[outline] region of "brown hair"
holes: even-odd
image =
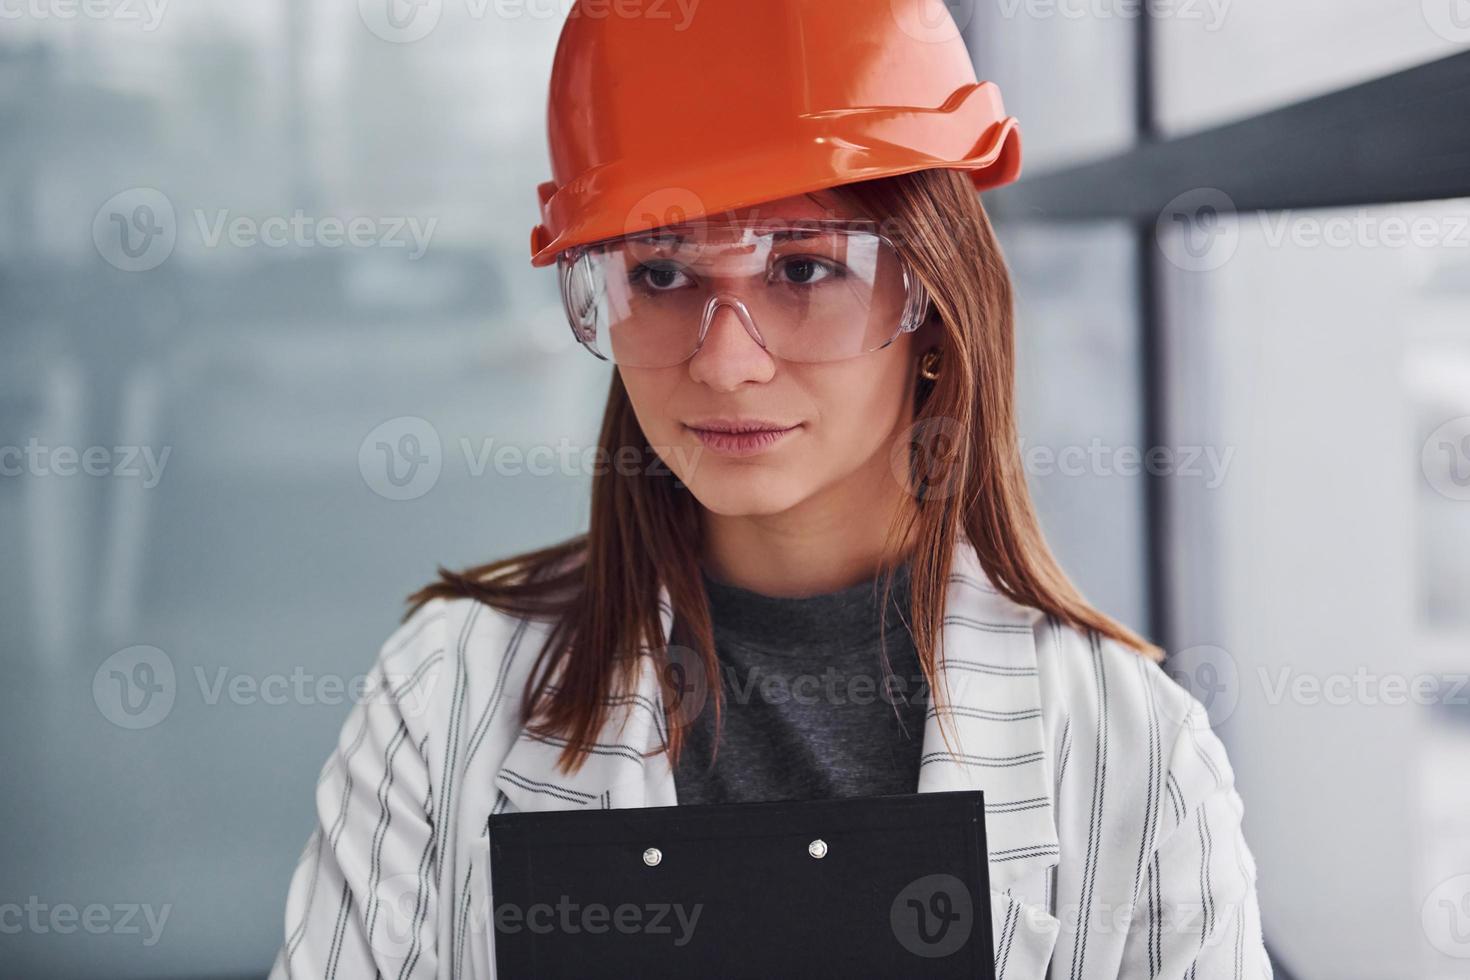
[[[987,573],[1003,595],[1073,626],[1112,638],[1157,661],[1163,654],[1135,633],[1089,605],[1063,574],[1044,541],[1028,492],[1018,446],[1013,402],[1014,330],[1012,287],[994,231],[966,173],[953,170],[927,170],[832,189],[881,225],[929,293],[942,336],[942,369],[937,380],[920,382],[916,391],[912,443],[914,507],[898,516],[889,541],[911,541],[909,628],[930,690],[936,689],[935,654],[955,539],[966,534]],[[550,619],[553,624],[522,697],[522,715],[532,733],[566,740],[559,762],[568,773],[579,768],[606,719],[608,706],[632,690],[636,658],[627,654],[646,649],[669,666],[658,603],[660,582],[667,587],[676,619],[689,634],[708,677],[720,677],[700,567],[700,506],[670,472],[632,475],[612,468],[594,476],[589,531],[566,542],[459,572],[439,569],[439,579],[411,596],[409,614],[434,597],[470,597],[516,616]],[[600,452],[612,457],[624,446],[651,453],[619,376],[614,370],[599,439]],[[683,742],[681,726],[671,725],[668,751],[676,762]],[[720,712],[719,685],[714,683],[716,723]]]

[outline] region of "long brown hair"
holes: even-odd
[[[927,290],[942,334],[940,377],[916,388],[911,445],[914,506],[897,518],[889,540],[911,542],[909,628],[930,690],[936,690],[935,654],[955,539],[963,532],[974,546],[982,566],[1003,595],[1078,628],[1111,637],[1154,660],[1163,656],[1157,648],[1087,603],[1062,572],[1045,542],[1030,500],[1018,447],[1013,400],[1014,320],[1011,280],[988,217],[966,173],[939,169],[846,185],[833,190],[881,225]],[[594,476],[589,531],[566,542],[459,572],[439,569],[439,579],[410,596],[409,614],[434,597],[471,597],[515,616],[547,619],[553,622],[521,698],[522,717],[532,733],[566,740],[559,762],[567,773],[580,767],[607,718],[608,706],[632,691],[637,651],[646,650],[669,666],[659,607],[659,584],[666,585],[676,621],[686,630],[708,678],[720,677],[700,565],[700,508],[670,472],[630,475],[613,466]],[[614,370],[599,439],[600,452],[612,459],[623,446],[652,454],[618,374]],[[681,725],[669,726],[670,760],[676,762],[683,742]],[[716,723],[720,712],[719,685],[714,684]]]

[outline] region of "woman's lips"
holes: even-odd
[[[693,425],[686,426],[700,441],[703,446],[720,455],[736,457],[756,455],[766,451],[797,430],[801,426],[778,427],[769,425],[756,427],[740,424],[728,425],[722,424],[718,427],[710,428]]]

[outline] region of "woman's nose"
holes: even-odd
[[[732,390],[747,382],[766,382],[774,375],[775,359],[761,346],[759,330],[744,308],[728,302],[720,302],[715,306],[702,345],[688,363],[691,379],[720,391]]]

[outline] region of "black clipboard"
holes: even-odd
[[[496,814],[489,817],[491,918],[498,978],[619,978],[926,977],[995,980],[983,795],[980,790],[824,800]]]

